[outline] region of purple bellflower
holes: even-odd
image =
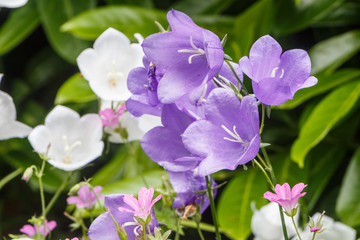
[[[252,79],[252,84],[255,95],[261,102],[267,105],[280,105],[293,98],[295,94],[299,89],[311,87],[317,83],[317,78],[310,76],[311,68],[311,62],[309,56],[306,51],[299,49],[293,49],[282,53],[282,48],[269,34],[258,39],[251,47],[249,57],[242,57],[239,62],[241,68],[246,75]]]
[[[155,127],[145,134],[140,142],[143,149],[150,158],[168,171],[174,171],[174,172],[191,170],[196,167],[201,159],[196,155],[191,154],[184,146],[181,137],[186,128],[194,121],[194,119],[182,112],[173,104],[167,104],[163,106],[162,117],[162,121],[163,127]]]
[[[114,194],[112,195],[105,196],[105,202],[104,202],[107,212],[103,213],[96,218],[92,223],[89,228],[88,235],[91,240],[105,239],[108,240],[119,240],[119,230],[116,225],[124,229],[127,235],[127,239],[131,240],[135,240],[136,236],[139,225],[134,224],[134,212],[125,212],[119,211],[119,208],[125,208],[130,209],[131,207],[124,200],[126,195],[120,194]],[[152,212],[150,226],[152,232],[155,226],[156,228],[158,225],[156,218],[153,211]],[[115,225],[114,221],[117,223]],[[124,223],[126,225],[123,227]]]
[[[205,109],[205,120],[199,120],[193,123],[187,128],[182,137],[185,147],[192,153],[205,158],[200,163],[198,167],[198,172],[200,176],[205,176],[216,172],[223,169],[233,170],[239,165],[244,164],[250,161],[257,155],[260,146],[258,105],[255,98],[251,96],[244,97],[241,101],[236,97],[232,91],[221,88],[217,88],[211,92],[206,102]]]
[[[162,76],[162,74],[155,64],[149,62],[145,56],[143,60],[144,67],[139,67],[134,69],[130,72],[128,76],[127,83],[128,88],[133,95],[127,100],[126,105],[127,110],[134,116],[139,117],[144,114],[149,114],[157,116],[161,116],[162,104],[158,99],[157,92],[158,84]]]
[[[164,74],[158,86],[158,98],[163,103],[172,103],[185,94],[191,93],[191,99],[197,99],[203,91],[205,83],[211,80],[219,71],[223,63],[224,54],[220,40],[215,34],[196,25],[189,16],[181,12],[170,10],[167,15],[167,19],[170,25],[172,31],[153,34],[148,37],[143,41],[142,46],[145,54],[151,62],[153,62],[157,67],[161,68]]]
[[[104,196],[99,194],[99,193],[102,189],[102,187],[101,186],[97,186],[92,189],[94,190],[90,190],[89,186],[85,185],[81,186],[78,192],[77,191],[78,196],[71,196],[67,198],[67,203],[70,204],[76,204],[77,208],[82,207],[86,208],[91,209],[97,201],[104,198]]]
[[[173,203],[173,208],[179,208],[184,207],[191,204],[195,205],[196,204],[201,207],[200,212],[203,213],[207,209],[210,204],[210,201],[206,193],[197,193],[197,191],[206,191],[207,189],[205,177],[200,177],[202,176],[196,175],[193,171],[177,172],[169,172],[169,179],[172,185],[174,190],[177,194],[177,195]],[[213,188],[217,185],[214,181],[213,183]],[[214,189],[214,198],[217,191]]]

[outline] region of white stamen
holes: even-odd
[[[237,142],[245,144],[244,143],[244,142],[239,135],[236,130],[236,126],[234,124],[233,128],[233,132],[226,127],[227,126],[222,125],[221,126],[228,134],[234,138],[235,139],[229,139],[231,138],[224,137],[224,139],[232,142]]]
[[[272,70],[271,77],[275,77],[276,73],[279,68],[280,67],[276,67]],[[284,74],[284,69],[281,69],[282,72],[281,73],[280,78],[282,78]]]
[[[125,75],[121,72],[117,72],[116,69],[116,62],[114,61],[112,61],[112,71],[106,74],[106,75],[109,79],[109,84],[111,89],[112,88],[116,87],[118,80],[119,79],[121,80]]]
[[[203,90],[203,92],[198,101],[198,103],[202,104],[200,103],[205,102],[206,102],[206,99],[204,99],[207,91],[207,84],[206,84]]]
[[[65,135],[63,135],[64,146],[64,150],[66,154],[64,158],[63,157],[63,162],[66,163],[71,163],[71,159],[70,154],[71,150],[80,145],[81,145],[81,141],[75,141],[70,147],[67,136]]]
[[[203,49],[196,47],[194,43],[193,42],[192,36],[190,36],[190,44],[193,49],[181,49],[177,51],[180,53],[193,53],[193,55],[189,56],[188,61],[190,65],[192,62],[192,58],[198,56],[205,55],[205,51]]]

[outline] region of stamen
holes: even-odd
[[[190,44],[193,49],[181,49],[177,51],[180,53],[193,53],[193,55],[189,56],[188,61],[190,65],[192,62],[192,58],[198,56],[205,55],[205,51],[203,49],[196,47],[193,41],[192,36],[190,36]]]
[[[280,67],[277,67],[273,69],[271,75],[271,77],[275,77],[276,75],[276,73],[279,68]],[[281,73],[280,78],[282,78],[284,74],[284,69],[281,69],[282,72]]]
[[[206,84],[203,90],[203,92],[199,99],[197,103],[200,104],[207,101],[206,100],[205,98],[204,100],[207,90],[207,84]]]
[[[232,142],[237,142],[245,144],[244,142],[239,135],[236,130],[236,126],[234,124],[233,128],[233,132],[226,127],[227,126],[222,125],[221,126],[228,134],[234,138],[235,139],[229,139],[231,138],[224,137],[224,139]]]
[[[116,62],[114,61],[112,61],[112,71],[106,74],[106,75],[109,79],[109,82],[110,88],[113,88],[117,86],[118,79],[120,79],[121,81],[122,77],[123,79],[125,75],[121,72],[117,72],[116,69]]]
[[[69,144],[68,139],[66,135],[63,135],[64,146],[64,150],[66,154],[62,160],[65,163],[70,164],[72,162],[71,159],[70,154],[71,150],[78,146],[82,144],[81,141],[75,141],[70,147]]]

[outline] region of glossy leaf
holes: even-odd
[[[275,19],[276,32],[280,34],[287,34],[303,29],[308,26],[310,26],[323,18],[332,12],[340,6],[346,0],[312,0],[302,1],[297,7],[295,1],[280,0],[275,3],[276,12]]]
[[[131,194],[136,195],[142,187],[153,188],[157,188],[161,186],[162,184],[162,175],[166,174],[167,173],[163,170],[156,170],[152,171],[149,171],[142,174],[140,174],[134,177],[122,179],[115,182],[111,184],[104,186],[102,193],[104,195],[120,193],[125,194]]]
[[[39,23],[39,18],[37,14],[36,7],[34,1],[29,1],[25,6],[18,9],[14,9],[7,21],[1,26],[0,31],[0,55],[1,55],[9,51],[23,41],[26,37],[32,33]]]
[[[234,2],[236,0],[199,0],[195,1],[191,0],[182,0],[184,1],[179,1],[175,3],[172,7],[172,8],[186,13],[190,15],[194,14],[214,14],[223,12],[226,9],[230,6],[230,4]]]
[[[94,0],[69,0],[65,1],[61,0],[54,0],[50,1],[46,0],[36,0],[38,10],[45,32],[50,43],[57,53],[66,60],[72,63],[76,63],[76,57],[85,49],[90,46],[89,42],[75,38],[75,37],[68,33],[60,32],[60,26],[67,21],[72,18],[77,14],[85,10],[89,9],[93,7],[95,2]]]
[[[325,40],[317,44],[309,50],[310,58],[312,62],[312,75],[325,71],[328,73],[334,72],[333,71],[357,53],[360,49],[360,30],[354,30]]]
[[[107,0],[105,1],[109,4],[124,4],[137,6],[148,7],[153,7],[153,5],[154,5],[152,0]]]
[[[155,20],[161,23],[166,29],[167,23],[165,16],[167,14],[163,11],[131,6],[113,6],[106,6],[83,12],[60,27],[62,31],[69,32],[81,38],[90,39],[95,39],[108,28],[112,27],[124,33],[129,39],[134,39],[134,33],[139,33],[144,37],[159,31],[154,22]]]
[[[358,148],[353,156],[349,165],[347,168],[342,184],[341,189],[336,202],[336,211],[340,218],[342,222],[353,227],[360,225],[360,177],[359,173],[360,171],[360,148]]]
[[[341,87],[341,88],[335,90],[326,96],[315,108],[307,120],[301,128],[299,136],[292,146],[291,151],[291,158],[301,167],[303,167],[305,158],[308,152],[321,141],[334,126],[348,113],[352,110],[360,95],[360,80],[357,80]]]
[[[342,4],[342,5],[315,24],[317,26],[326,27],[345,26],[359,23],[360,11],[360,2],[350,2],[350,1]]]
[[[82,103],[92,101],[97,99],[97,97],[93,91],[91,89],[89,85],[89,82],[83,78],[80,74],[81,73],[77,73],[67,80],[60,88],[57,93],[55,100],[55,104],[76,103]]]
[[[324,93],[332,89],[340,86],[351,80],[360,76],[360,70],[356,69],[342,69],[330,75],[324,74],[317,76],[319,82],[315,86],[308,88],[299,90],[295,95],[293,100],[288,101],[281,105],[277,108],[284,109],[291,109],[296,107],[311,98]]]
[[[250,206],[252,202],[256,202],[256,207],[259,208],[266,203],[265,199],[263,198],[263,194],[267,189],[267,183],[264,176],[262,174],[259,169],[252,169],[250,170],[241,172],[238,176],[234,177],[227,185],[220,197],[217,208],[220,226],[231,238],[240,240],[241,239],[246,239],[251,231],[251,218],[253,214]]]

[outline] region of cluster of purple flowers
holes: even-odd
[[[257,155],[260,145],[258,104],[279,105],[292,98],[297,90],[317,84],[316,78],[310,76],[311,64],[307,52],[297,49],[283,52],[280,46],[271,36],[265,36],[256,41],[250,50],[250,57],[243,57],[238,64],[224,61],[224,53],[220,39],[213,33],[198,26],[184,13],[172,10],[166,15],[172,31],[153,34],[143,40],[142,47],[145,54],[143,67],[133,69],[129,74],[128,87],[133,94],[126,104],[127,110],[135,116],[150,114],[161,116],[162,126],[154,128],[145,134],[141,141],[141,145],[150,158],[169,172],[170,180],[178,194],[173,207],[177,207],[203,202],[202,210],[208,206],[208,200],[198,200],[204,196],[193,192],[206,189],[205,177],[222,169],[234,170],[238,165],[246,164]],[[237,96],[232,89],[231,84],[235,86],[243,79],[243,72],[251,78],[255,95]]]

